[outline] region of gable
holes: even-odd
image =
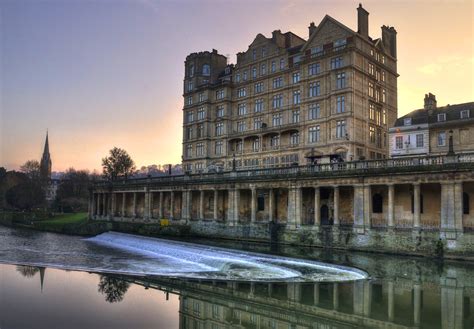
[[[355,32],[331,17],[326,15],[320,23],[313,34],[310,37],[304,46],[303,45],[302,51],[318,46],[323,46],[326,44],[334,42],[336,40],[346,38],[353,36]]]

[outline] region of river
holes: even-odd
[[[338,252],[320,249],[204,240],[178,241],[140,237],[113,232],[86,239],[79,237],[0,227],[0,328],[158,328],[162,329],[279,328],[291,329],[308,328],[474,328],[474,265],[466,262],[439,262],[425,258],[350,252]]]

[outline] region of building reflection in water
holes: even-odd
[[[446,270],[441,277],[439,284],[425,280],[414,280],[410,278],[377,279],[352,282],[326,283],[240,282],[193,280],[162,278],[149,279],[104,275],[99,276],[98,292],[104,295],[105,300],[110,303],[121,302],[131,284],[141,285],[146,289],[157,289],[169,293],[179,294],[180,298],[179,312],[180,316],[179,329],[228,329],[233,328],[284,329],[375,328],[473,328],[474,323],[473,286],[456,278],[456,271]],[[43,285],[45,269],[26,266],[18,266],[17,271],[29,279],[40,272],[42,290]],[[461,275],[471,275],[467,272]]]

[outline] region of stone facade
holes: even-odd
[[[470,152],[474,149],[474,102],[437,107],[436,96],[430,93],[425,96],[423,109],[415,110],[396,120],[394,127],[390,128],[389,132],[390,138],[390,153],[392,157],[405,156],[416,156],[425,154],[438,155],[453,152],[457,153]]]
[[[396,32],[393,27],[382,26],[382,38],[373,40],[368,34],[368,13],[359,5],[358,12],[358,32],[353,31],[329,16],[325,16],[317,27],[313,22],[309,27],[309,36],[307,41],[291,32],[274,31],[269,39],[259,33],[247,50],[237,54],[237,64],[227,65],[226,58],[215,51],[189,54],[185,62],[183,125],[183,166],[187,172],[205,172],[222,169],[268,167],[329,161],[335,158],[346,160],[364,158],[378,159],[388,157],[387,146],[388,129],[397,119],[397,91]]]
[[[460,156],[421,157],[408,159],[391,160],[361,161],[281,168],[233,171],[229,172],[129,180],[125,182],[101,183],[96,186],[90,200],[90,218],[125,222],[154,223],[187,227],[191,234],[199,236],[311,245],[322,247],[434,255],[444,250],[453,255],[472,255],[474,238],[471,232],[474,227],[473,203],[474,197],[474,154],[464,154]],[[442,244],[437,247],[439,238]]]

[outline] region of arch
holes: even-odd
[[[383,196],[379,193],[375,193],[372,197],[372,212],[375,213],[383,213]]]
[[[335,149],[333,153],[339,155],[342,160],[346,160],[347,157],[348,149],[344,147],[339,147]]]
[[[324,225],[328,225],[333,224],[330,222],[329,215],[329,207],[325,204],[320,207],[320,216],[321,224]]]
[[[470,198],[468,193],[467,192],[463,192],[463,214],[470,214]]]

